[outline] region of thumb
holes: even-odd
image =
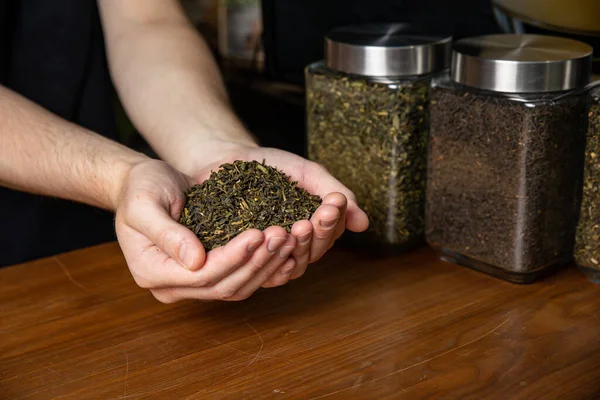
[[[160,249],[183,266],[189,270],[196,271],[202,267],[206,259],[206,252],[202,244],[191,230],[175,221],[172,218],[167,211],[157,203],[150,201],[138,201],[133,208],[132,212],[125,216],[125,222],[131,227],[146,237]]]
[[[369,219],[367,215],[357,204],[355,200],[349,200],[346,217],[346,225],[347,229],[353,232],[363,232],[368,229],[369,225]]]

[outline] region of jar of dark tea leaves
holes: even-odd
[[[589,103],[586,88],[591,76],[591,47],[578,41],[547,36],[525,35],[492,35],[460,40],[454,44],[449,77],[434,82],[432,92],[426,215],[426,237],[429,244],[446,260],[467,266],[516,283],[530,283],[551,268],[572,261],[576,225],[579,212],[585,138]]]
[[[355,193],[359,204],[369,216],[370,224],[368,232],[357,237],[345,236],[346,243],[362,244],[372,249],[403,250],[423,242],[427,139],[429,126],[429,92],[432,78],[448,68],[451,37],[411,34],[407,26],[383,24],[333,29],[326,37],[326,59],[306,68],[308,157],[325,167],[334,176]]]
[[[589,124],[585,154],[582,204],[577,231],[575,251],[575,262],[583,273],[587,276],[590,281],[600,284],[600,86],[591,92],[591,105],[589,115]]]

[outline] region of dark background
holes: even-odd
[[[269,78],[303,84],[302,71],[303,67],[312,62],[323,58],[323,38],[329,30],[338,26],[378,22],[402,22],[412,24],[424,32],[445,32],[453,35],[457,38],[490,33],[501,33],[495,21],[490,0],[263,0],[264,41],[267,64],[267,71]]]

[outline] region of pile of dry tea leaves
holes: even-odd
[[[309,71],[307,93],[308,153],[310,159],[321,164],[355,194],[359,205],[368,214],[370,225],[367,234],[361,237],[361,243],[399,249],[409,247],[422,241],[424,230],[424,211],[429,111],[429,80],[381,82],[315,69]]]
[[[524,103],[502,97],[436,86],[432,91],[432,99],[426,217],[427,241],[439,251],[453,251],[475,262],[481,262],[521,276],[544,267],[568,262],[572,260],[581,181],[588,100],[583,96],[572,96],[557,102]]]
[[[270,166],[253,161],[238,161],[221,165],[218,170],[212,172],[209,179],[202,183],[194,186],[186,193],[187,201],[179,222],[194,232],[208,251],[225,244],[244,231],[255,228],[263,231],[270,226],[281,226],[289,232],[296,221],[310,219],[321,203],[320,197],[312,195],[300,187],[282,172]]]
[[[593,270],[587,272],[591,279],[600,281],[600,89],[593,99],[589,115],[589,126],[585,156],[585,171],[583,185],[583,193],[582,204],[576,239],[575,260],[579,266]]]

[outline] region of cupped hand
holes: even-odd
[[[150,290],[159,301],[169,303],[187,299],[236,301],[245,299],[261,287],[267,285],[277,274],[288,277],[294,273],[298,260],[304,262],[307,252],[305,242],[297,244],[297,235],[287,233],[282,227],[271,227],[262,232],[254,229],[242,233],[226,245],[206,253],[201,243],[192,231],[177,222],[185,203],[185,191],[193,182],[191,178],[175,170],[163,162],[153,160],[141,162],[132,168],[122,189],[116,212],[116,230],[119,242],[132,275],[139,286]],[[338,209],[325,208],[326,218],[340,218]],[[299,249],[305,249],[300,257],[290,257],[292,252],[298,253]],[[319,252],[329,244],[322,243],[314,246]],[[301,226],[294,231],[303,231],[306,227]],[[323,234],[317,232],[316,236],[325,238]]]
[[[323,200],[322,204],[314,214],[310,221],[297,221],[292,228],[291,235],[296,239],[296,245],[292,253],[296,266],[290,275],[288,268],[279,268],[263,286],[268,287],[280,286],[303,275],[308,265],[320,259],[333,245],[346,229],[355,232],[365,231],[368,227],[368,219],[366,214],[360,209],[352,192],[332,176],[320,165],[288,152],[272,148],[246,147],[239,146],[218,160],[205,167],[201,168],[194,176],[200,181],[207,179],[211,171],[217,169],[220,164],[237,160],[256,161],[261,162],[265,160],[266,164],[276,167],[288,175],[302,187],[312,194],[319,195]]]

